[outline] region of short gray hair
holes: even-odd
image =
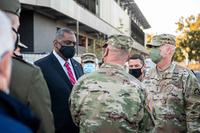
[[[64,37],[64,33],[67,33],[74,34],[74,31],[69,28],[65,28],[67,27],[59,29],[56,33],[55,39],[60,39],[60,38]]]
[[[14,47],[14,45],[12,35],[11,25],[9,20],[7,16],[1,11],[0,12],[0,21],[1,19],[0,24],[0,59],[1,61],[1,57],[8,51],[13,51]]]

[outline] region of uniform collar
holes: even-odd
[[[172,73],[174,71],[175,67],[175,65],[176,65],[173,61],[170,66],[166,69],[162,71],[159,71],[156,66],[154,69],[155,71],[158,75],[159,76],[163,75],[165,73]]]
[[[101,68],[111,68],[121,70],[126,70],[123,68],[125,67],[119,64],[115,64],[105,63],[107,64],[102,64]]]

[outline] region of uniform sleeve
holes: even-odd
[[[186,114],[187,128],[188,132],[199,132],[200,130],[200,84],[199,84],[197,79],[193,73],[191,71],[190,73],[186,80],[185,85],[185,102]]]
[[[78,115],[79,116],[80,109],[79,104],[80,99],[79,95],[79,91],[81,86],[80,83],[81,85],[80,81],[81,83],[80,79],[74,87],[73,87],[69,100],[69,105],[72,118],[74,123],[78,126],[79,126],[79,122],[80,122]]]
[[[140,123],[140,127],[139,132],[143,133],[146,132],[144,133],[153,132],[154,131],[154,127],[155,125],[152,118],[153,118],[149,111],[144,107],[144,114],[143,119]]]
[[[141,99],[145,100],[143,102],[143,107],[144,113],[142,121],[141,120],[140,125],[139,132],[143,133],[143,132],[147,133],[149,132],[153,132],[154,130],[154,126],[155,126],[152,115],[150,112],[151,111],[147,108],[147,104],[146,97],[147,97],[145,89],[145,85],[144,84],[140,84],[142,85],[141,88],[141,95],[142,93],[141,97],[142,95]]]
[[[53,116],[51,109],[51,101],[49,91],[46,82],[43,77],[42,73],[39,68],[35,68],[33,73],[32,76],[31,85],[29,89],[28,96],[29,105],[33,111],[39,117],[41,121],[40,133],[53,133],[55,132]]]

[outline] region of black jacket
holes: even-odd
[[[16,120],[16,121],[20,122],[30,128],[34,132],[35,132],[39,129],[39,125],[40,123],[38,119],[31,111],[30,109],[13,97],[4,93],[5,92],[0,91],[0,114],[11,118]]]

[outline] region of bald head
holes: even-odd
[[[103,57],[104,63],[108,63],[117,64],[124,65],[126,61],[127,61],[129,56],[129,52],[127,50],[119,48],[116,48],[116,47],[112,45],[108,45],[106,48],[105,52]]]

